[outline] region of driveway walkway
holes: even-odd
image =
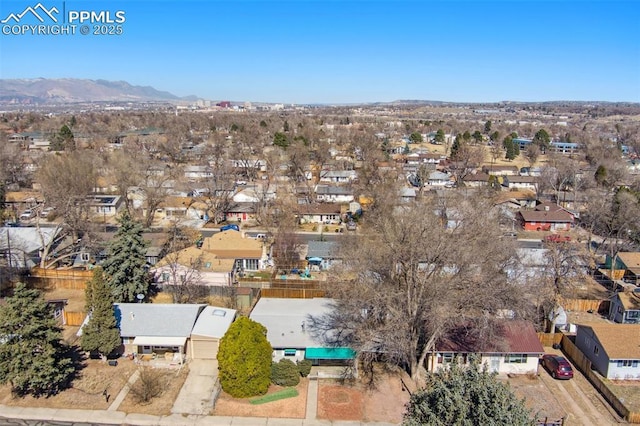
[[[170,412],[178,414],[209,415],[213,408],[212,399],[212,394],[218,374],[218,364],[217,360],[206,360],[197,359],[189,361],[189,373],[181,390]]]

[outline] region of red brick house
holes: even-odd
[[[523,210],[519,211],[519,217],[524,230],[529,231],[566,231],[570,230],[574,223],[575,219],[571,213],[555,204],[549,203],[543,203],[536,206],[535,210]]]

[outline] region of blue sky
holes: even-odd
[[[122,35],[101,36],[93,35],[0,35],[0,78],[67,77],[126,81],[134,85],[148,85],[182,96],[193,95],[212,100],[241,100],[295,103],[342,103],[418,99],[466,102],[577,100],[640,102],[640,2],[630,1],[423,1],[203,1],[108,1],[66,0],[65,10],[126,11]],[[0,20],[37,4],[38,0],[0,0]],[[45,7],[61,7],[63,0],[40,0]]]

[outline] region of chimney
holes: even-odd
[[[549,206],[544,206],[544,211],[546,212],[550,211],[550,210]]]

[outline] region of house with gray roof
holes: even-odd
[[[315,186],[316,201],[321,202],[348,203],[354,200],[353,190],[349,188],[340,186],[322,185],[320,184]]]
[[[182,363],[186,353],[187,342],[191,335],[197,319],[207,305],[203,304],[153,304],[131,303],[116,303],[114,306],[115,316],[124,348],[124,352],[128,354],[146,354],[174,352]]]
[[[7,266],[19,269],[29,269],[39,264],[40,260],[40,254],[44,247],[48,246],[55,243],[61,231],[60,227],[45,228],[29,227],[2,227],[0,230],[0,252],[6,259]]]
[[[267,330],[267,338],[273,349],[273,359],[276,363],[283,358],[295,361],[307,359],[312,361],[314,365],[343,365],[352,361],[355,357],[355,352],[347,347],[337,347],[330,343],[333,337],[330,332],[321,332],[314,328],[314,321],[331,312],[334,308],[334,300],[329,298],[295,299],[268,298],[263,297],[255,305],[249,317],[253,320],[263,325]]]
[[[323,270],[328,269],[333,265],[340,262],[341,260],[338,253],[338,246],[336,241],[309,241],[306,259],[309,263],[312,269],[316,267]]]

